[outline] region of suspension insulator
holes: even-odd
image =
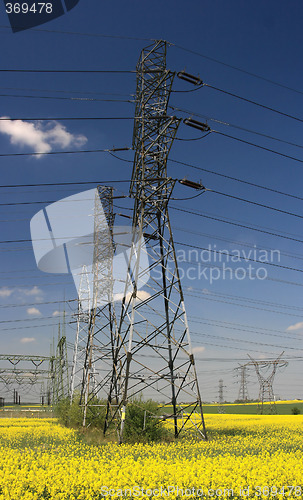
[[[199,183],[192,181],[188,180],[184,178],[184,179],[179,180],[180,185],[181,184],[197,190],[201,190],[206,188],[200,183]]]
[[[211,130],[208,124],[200,122],[191,118],[185,118],[183,121],[184,124],[190,126],[203,132],[207,132]]]
[[[198,77],[187,73],[183,71],[181,71],[177,73],[177,77],[183,80],[193,84],[196,85],[202,85],[203,83],[203,81]]]

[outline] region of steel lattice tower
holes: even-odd
[[[248,401],[249,397],[247,383],[247,374],[248,364],[244,364],[236,368],[236,370],[240,370],[240,384],[238,396],[238,400],[244,402]]]
[[[277,369],[282,367],[287,366],[287,362],[281,359],[284,352],[283,350],[276,360],[270,361],[257,361],[250,357],[251,361],[255,368],[258,379],[260,386],[259,395],[258,412],[261,414],[267,413],[276,414],[277,411],[273,389],[273,383],[274,379]],[[261,372],[262,369],[267,369],[272,368],[271,372],[266,378]],[[268,403],[270,404],[263,404]]]
[[[112,187],[97,186],[95,198],[94,221],[94,235],[93,242],[94,246],[93,267],[93,293],[89,316],[87,331],[82,381],[80,403],[84,408],[83,426],[87,424],[88,412],[92,411],[96,415],[95,407],[100,406],[96,398],[108,396],[113,359],[113,347],[116,341],[116,324],[113,294],[113,260],[114,252],[113,229],[114,220],[113,207],[113,191]]]
[[[78,310],[76,315],[77,323],[73,357],[73,361],[70,388],[70,396],[72,401],[77,390],[81,391],[81,386],[83,379],[83,370],[86,352],[87,341],[88,333],[87,333],[90,316],[90,291],[88,271],[86,265],[82,266],[80,284],[78,292]]]
[[[63,334],[61,337],[61,329],[59,323],[58,334],[58,340],[54,362],[53,387],[53,403],[58,403],[62,399],[69,396],[69,379],[68,370],[67,347],[65,331],[65,316],[64,314],[63,323]]]
[[[32,355],[0,354],[0,362],[6,363],[6,366],[0,366],[0,378],[1,394],[7,394],[12,392],[13,388],[18,387],[18,391],[21,391],[22,398],[26,394],[34,394],[38,385],[45,382],[49,383],[52,375],[46,365],[53,358],[44,356]]]
[[[218,393],[219,399],[219,403],[217,407],[217,409],[218,413],[222,414],[225,413],[224,404],[224,396],[223,392],[224,390],[223,379],[220,379],[219,382],[219,388]]]
[[[130,195],[134,200],[133,227],[145,237],[145,247],[138,250],[133,241],[132,250],[137,259],[134,267],[129,266],[118,324],[118,333],[114,349],[113,370],[105,430],[114,422],[122,443],[127,403],[130,397],[141,395],[171,404],[169,409],[164,405],[162,410],[171,412],[162,416],[173,421],[174,434],[177,438],[184,428],[197,430],[206,439],[206,434],[199,389],[177,261],[168,211],[168,203],[174,187],[175,181],[167,176],[167,159],[179,125],[179,119],[166,113],[174,76],[166,67],[166,42],[158,41],[142,51],[137,67],[137,81],[136,104],[133,146],[135,153],[130,191]],[[148,254],[149,264],[142,268],[143,251]]]

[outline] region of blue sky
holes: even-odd
[[[302,58],[303,38],[301,23],[303,6],[298,2],[189,1],[120,1],[80,0],[79,4],[66,15],[39,28],[12,34],[3,4],[0,11],[1,61],[0,69],[115,70],[134,70],[141,50],[152,39],[164,39],[172,43],[168,51],[167,64],[172,71],[184,70],[200,77],[204,83],[262,104],[302,120],[303,88]],[[303,316],[302,301],[303,272],[265,265],[269,280],[218,279],[211,284],[206,278],[184,279],[183,284],[194,346],[205,348],[197,353],[199,377],[203,399],[213,400],[217,397],[219,377],[224,379],[226,399],[234,399],[238,392],[233,370],[249,353],[256,358],[277,356],[283,349],[287,358],[302,355]],[[131,146],[134,106],[135,80],[135,74],[51,73],[1,72],[0,95],[0,116],[14,118],[64,118],[111,117],[131,119],[52,121],[14,129],[9,121],[0,123],[0,150],[2,154],[48,151],[92,150]],[[201,141],[175,141],[170,155],[171,159],[297,196],[302,197],[302,122],[240,100],[206,86],[194,92],[179,92],[193,87],[176,78],[170,104],[182,110],[173,112],[183,118],[201,114],[217,120],[208,122],[212,129],[301,160],[297,161],[240,142],[213,132]],[[1,244],[1,284],[0,288],[1,332],[0,343],[2,352],[48,354],[51,338],[57,335],[58,311],[62,310],[62,303],[44,304],[77,297],[71,276],[45,274],[37,269],[31,243],[14,241],[30,239],[29,223],[34,214],[49,203],[83,190],[86,186],[1,188],[0,224],[2,241],[13,241]],[[219,250],[276,250],[273,264],[302,270],[302,236],[302,218],[275,211],[209,191],[194,200],[180,200],[194,194],[187,188],[177,184],[170,214],[177,251],[189,252],[181,243]],[[130,179],[132,165],[104,153],[1,157],[1,186],[86,181],[121,181]],[[296,214],[302,215],[302,200],[278,194],[170,161],[167,169],[172,177],[201,181],[209,189]],[[299,378],[301,362],[290,359],[288,368],[276,376],[275,393],[282,398],[303,397]],[[178,139],[199,138],[199,132],[180,124]],[[222,124],[227,123],[296,144],[289,145]],[[128,182],[114,182],[118,195],[128,192]],[[256,397],[255,375],[251,372],[249,392]],[[117,155],[127,160],[134,158],[130,150]],[[36,201],[43,204],[8,205]],[[213,219],[188,213],[197,211]],[[70,342],[75,331],[68,327]],[[116,205],[128,207],[127,200]],[[250,230],[240,226],[250,226],[260,231]]]

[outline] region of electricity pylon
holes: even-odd
[[[238,396],[238,400],[241,401],[245,402],[249,399],[247,383],[247,376],[248,378],[247,372],[248,368],[248,364],[243,364],[245,365],[238,365],[240,366],[235,369],[239,371],[240,371],[240,384]]]
[[[219,382],[219,388],[218,393],[219,399],[217,408],[217,412],[221,414],[225,413],[224,404],[224,398],[223,391],[225,386],[223,384],[223,379],[220,379]]]
[[[251,364],[254,365],[260,386],[259,393],[258,413],[262,414],[267,413],[276,414],[277,411],[273,389],[273,385],[274,377],[278,368],[281,368],[287,366],[287,362],[281,359],[284,352],[283,350],[276,360],[268,361],[257,361],[253,359],[250,355],[248,355],[251,360]],[[266,378],[261,372],[261,370],[267,369],[271,368],[271,372]]]
[[[74,346],[73,361],[70,386],[70,396],[72,402],[73,400],[76,389],[81,390],[81,386],[83,379],[83,370],[86,352],[88,332],[88,327],[90,316],[90,291],[88,271],[86,265],[82,266],[80,284],[78,291],[78,308],[76,316],[77,322],[75,343]]]
[[[136,248],[135,236],[132,244],[130,260],[135,256],[135,266],[129,265],[120,315],[118,319],[118,333],[114,347],[113,370],[104,432],[106,432],[112,422],[116,425],[120,443],[123,439],[126,408],[129,398],[141,396],[166,401],[170,406],[163,406],[161,418],[172,420],[175,438],[185,429],[194,430],[206,438],[202,406],[183,295],[168,211],[168,203],[176,181],[167,176],[167,159],[179,125],[179,118],[166,114],[174,76],[166,67],[167,42],[159,41],[142,51],[137,67],[137,81],[136,104],[133,146],[135,153],[130,190],[130,195],[134,200],[133,225],[145,239],[145,247]],[[148,254],[149,264],[142,267],[143,253]]]
[[[69,396],[69,385],[68,370],[67,347],[65,331],[65,313],[63,319],[62,336],[61,333],[61,328],[60,323],[58,329],[58,340],[54,362],[53,387],[53,403],[58,403],[62,399]]]
[[[92,270],[93,278],[93,290],[92,301],[90,306],[85,351],[80,403],[84,407],[83,426],[87,425],[88,411],[96,415],[96,407],[100,406],[99,402],[95,399],[101,396],[108,396],[110,379],[113,362],[113,354],[112,350],[116,340],[116,324],[113,294],[113,261],[114,251],[113,228],[114,221],[113,206],[113,189],[109,187],[99,186],[96,190],[94,215],[93,262]]]
[[[30,394],[34,395],[37,388],[37,384],[41,384],[44,380],[48,381],[50,376],[47,364],[50,360],[49,356],[29,355],[5,354],[0,354],[0,361],[4,363],[0,368],[0,377],[1,393],[10,393],[13,387],[18,387],[18,391],[20,391],[23,398],[23,394]]]

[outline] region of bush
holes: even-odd
[[[140,398],[130,400],[126,408],[126,417],[124,431],[124,437],[127,442],[144,442],[155,441],[168,438],[168,431],[165,429],[163,421],[158,417],[159,413],[158,403],[152,400],[145,401]],[[80,394],[76,393],[71,404],[69,397],[60,400],[58,404],[54,407],[55,414],[61,424],[71,428],[81,429],[83,425],[83,408],[80,404]],[[101,400],[94,397],[90,402],[92,406],[88,406],[86,418],[86,427],[103,430],[105,421],[107,400]],[[114,431],[114,425],[110,430]]]
[[[301,413],[301,410],[297,407],[293,407],[292,406],[291,411],[293,415],[297,415]]]
[[[130,400],[126,408],[126,416],[124,432],[125,438],[126,440],[131,442],[138,441],[148,442],[149,441],[154,441],[164,439],[167,434],[163,422],[156,416],[159,416],[159,412],[158,403],[150,399],[144,402],[141,398]]]
[[[81,428],[83,424],[83,408],[80,404],[80,393],[75,393],[72,404],[69,397],[64,398],[60,400],[54,409],[56,417],[58,418],[59,422],[68,427],[77,428]],[[89,426],[103,429],[105,420],[106,410],[106,401],[94,397],[90,402],[91,405],[98,405],[88,407],[86,418],[86,425]]]

